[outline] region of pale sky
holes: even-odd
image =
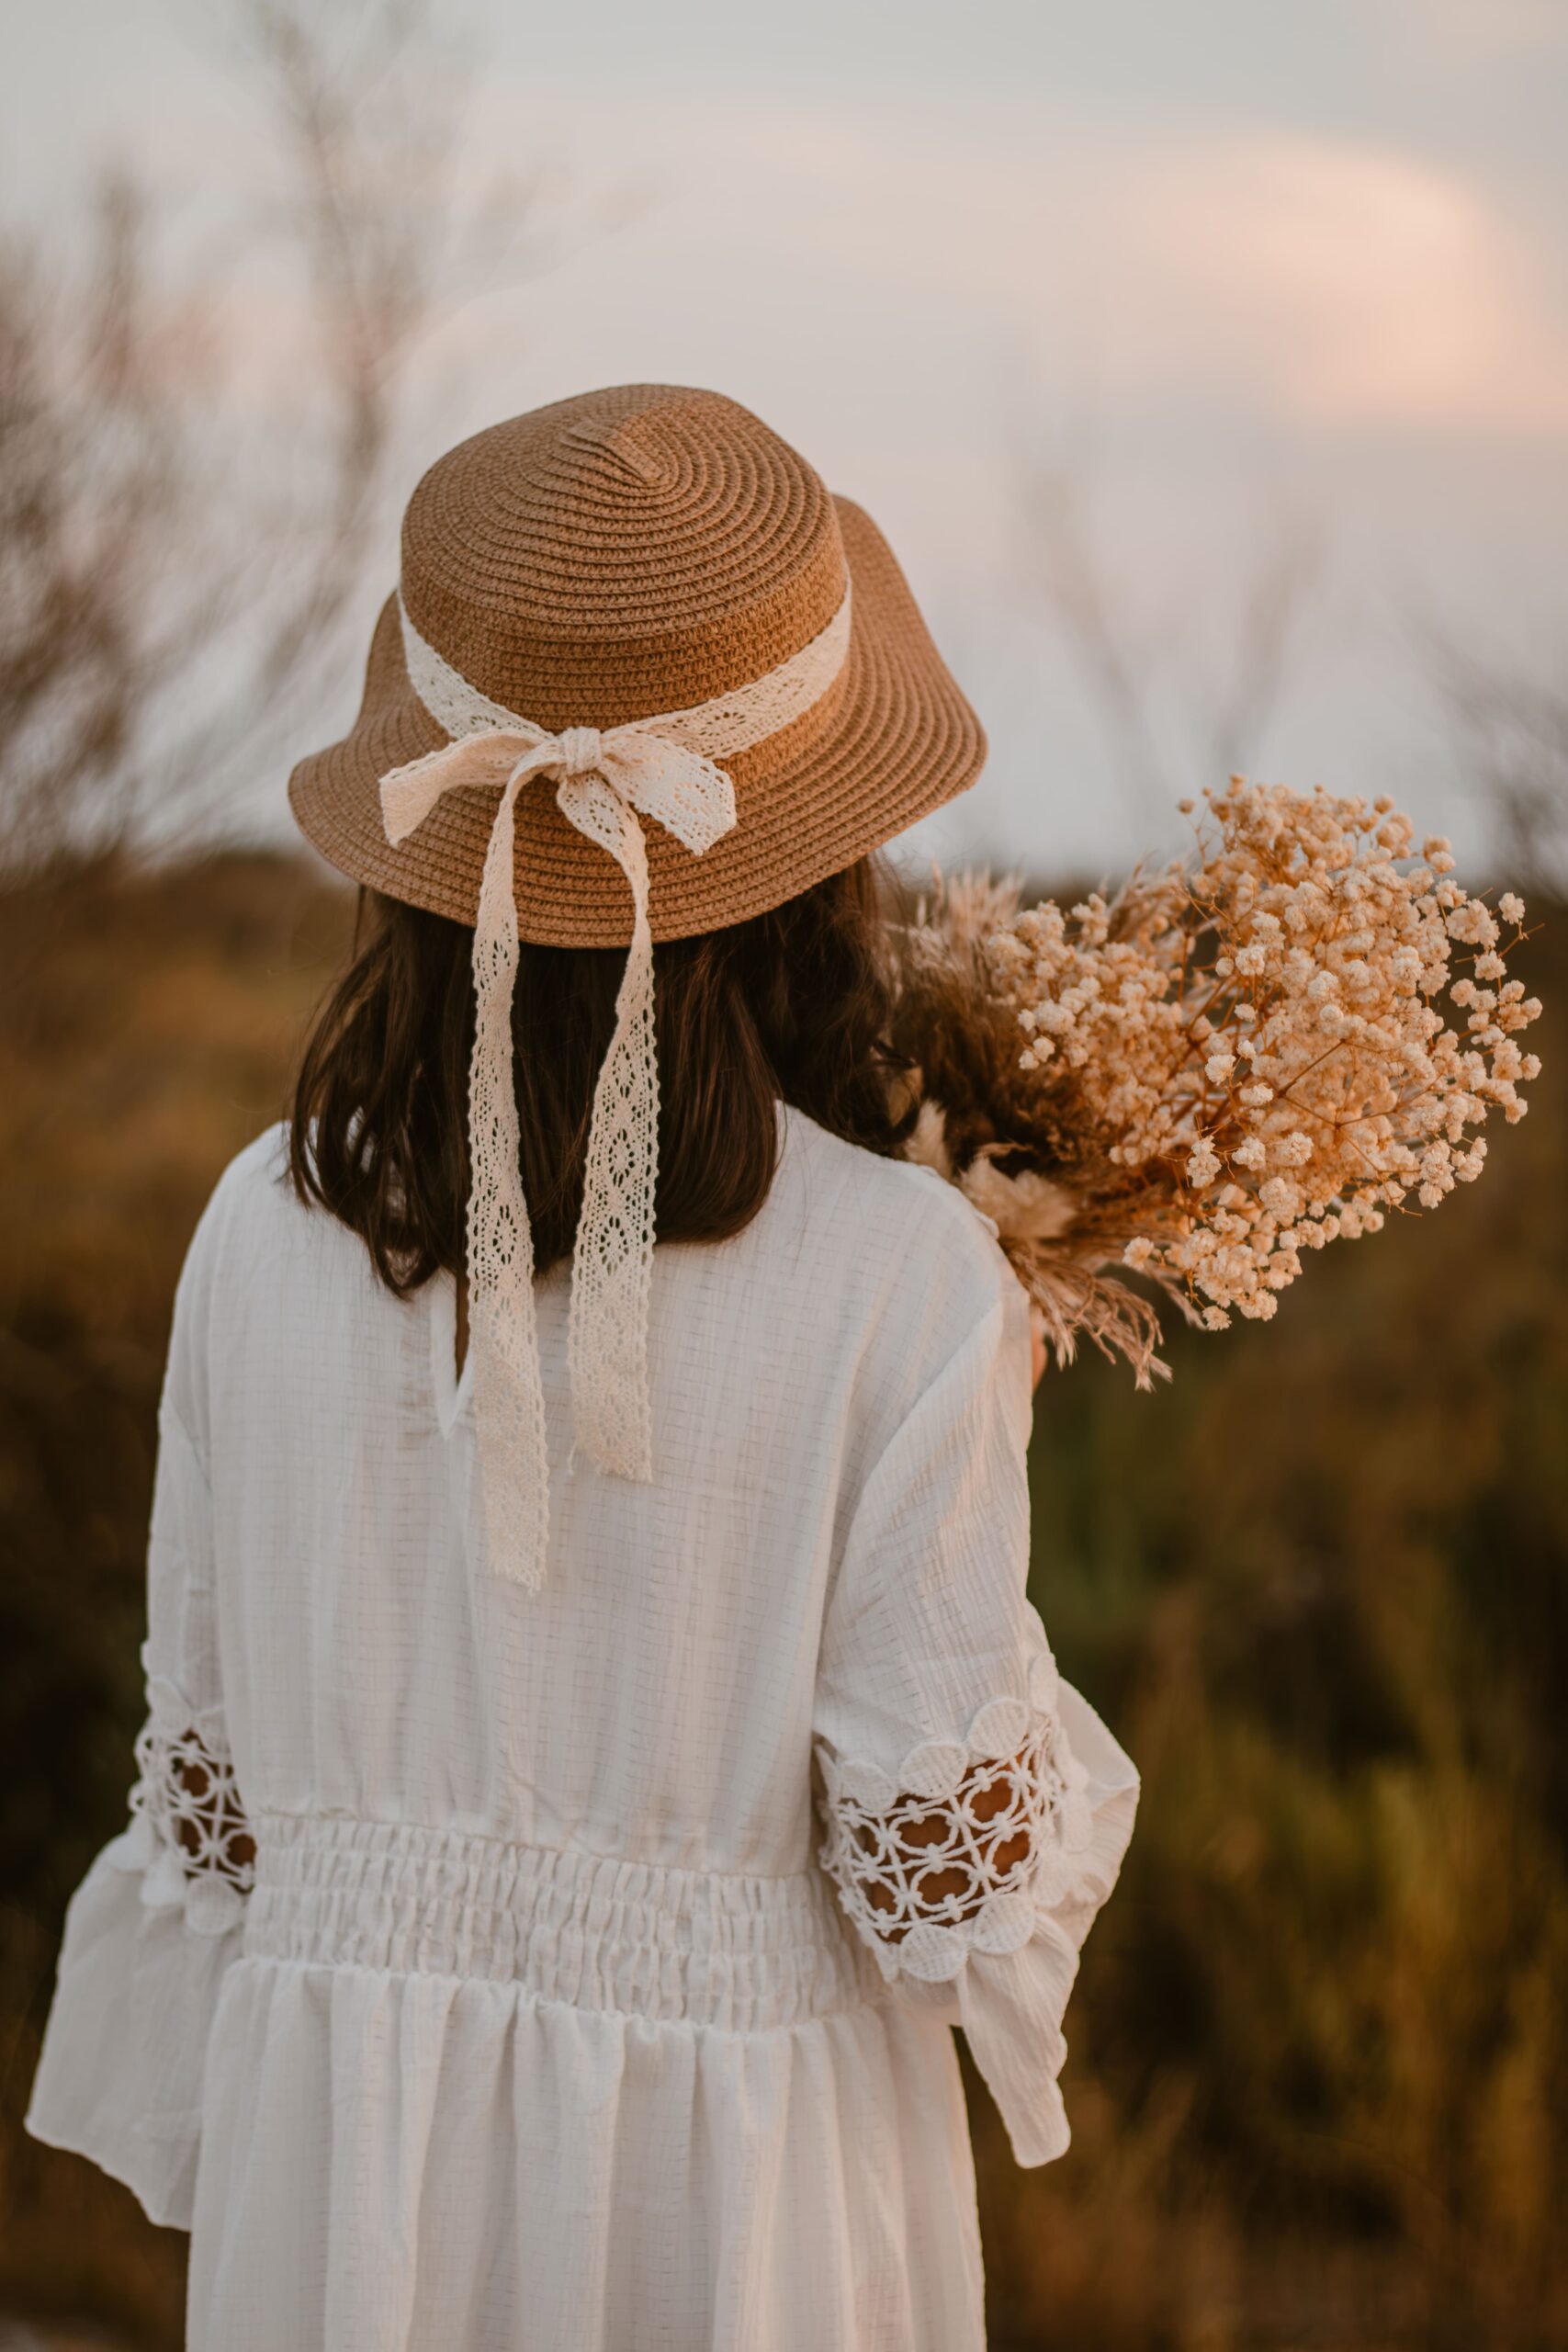
[[[476,182],[508,158],[565,166],[586,209],[617,188],[633,197],[623,226],[577,237],[549,273],[466,302],[425,356],[406,478],[465,430],[592,384],[644,378],[713,385],[754,407],[883,523],[993,736],[987,779],[919,844],[949,861],[975,852],[1039,866],[1111,866],[1155,842],[1165,801],[1213,779],[1242,627],[1260,573],[1294,552],[1304,583],[1294,654],[1268,708],[1237,708],[1229,752],[1254,774],[1397,795],[1423,822],[1480,843],[1420,649],[1434,626],[1479,653],[1558,676],[1567,645],[1561,557],[1568,527],[1568,0],[797,0],[787,9],[738,0],[580,0],[545,11],[526,0],[437,1],[437,17],[479,67],[467,162]],[[258,220],[265,173],[244,92],[220,63],[217,0],[57,0],[12,17],[1,111],[8,209],[64,222],[91,167],[111,152],[134,159],[186,221]],[[1117,739],[1042,586],[1041,538],[1023,489],[1031,470],[1067,485],[1145,697]],[[256,779],[257,825],[281,808],[281,777]]]

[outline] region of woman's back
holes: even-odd
[[[786,1877],[811,1863],[811,1713],[829,1582],[869,1470],[926,1385],[1015,1286],[976,1214],[929,1171],[874,1158],[787,1112],[779,1170],[760,1216],[731,1241],[657,1252],[650,1318],[657,1479],[640,1487],[573,1465],[565,1362],[569,1268],[558,1265],[536,1290],[553,1476],[551,1547],[545,1589],[526,1604],[486,1566],[476,1484],[470,1369],[456,1373],[453,1280],[440,1275],[405,1302],[380,1285],[356,1237],[294,1198],[281,1130],[260,1138],[224,1176],[193,1250],[181,1310],[188,1352],[171,1368],[171,1397],[211,1477],[217,1609],[229,1736],[252,1815],[333,1816],[466,1833],[680,1870]]]

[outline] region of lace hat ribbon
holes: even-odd
[[[697,856],[736,825],[734,783],[716,757],[736,754],[776,732],[819,701],[840,672],[850,646],[849,591],[832,619],[801,651],[761,678],[702,705],[603,730],[577,726],[554,734],[481,695],[400,615],[407,673],[422,704],[452,740],[421,759],[384,774],[379,786],[383,829],[394,846],[417,830],[448,790],[501,787],[482,874],[473,949],[477,1017],[470,1070],[467,1258],[479,1475],[490,1559],[498,1572],[536,1590],[543,1584],[548,1536],[548,1472],[544,1398],[533,1290],[534,1251],[521,1171],[510,1015],[520,946],[513,877],[515,799],[533,779],[553,780],[561,815],[618,864],[633,894],[633,933],[617,997],[615,1025],[596,1085],[572,1268],[568,1350],[574,1443],[604,1470],[639,1481],[652,1478],[649,1332],[657,1178],[658,1091],[648,863],[641,817],[655,820]]]

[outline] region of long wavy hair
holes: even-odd
[[[728,929],[656,945],[654,975],[660,1108],[656,1232],[660,1241],[712,1242],[738,1234],[763,1206],[777,1164],[781,1100],[843,1138],[885,1156],[897,1148],[913,1115],[895,1107],[900,1063],[888,1041],[891,1005],[880,874],[868,858],[769,912]],[[472,930],[448,919],[365,891],[360,910],[369,933],[311,1031],[298,1076],[290,1133],[291,1176],[301,1200],[321,1204],[364,1239],[379,1279],[402,1295],[441,1269],[461,1274],[466,1261],[467,1099],[473,1030]],[[512,1012],[523,1181],[539,1271],[570,1253],[579,1215],[594,1085],[612,1032],[625,953],[618,949],[565,949],[524,943]]]

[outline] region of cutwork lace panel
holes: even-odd
[[[970,1952],[1004,1953],[1021,1949],[1033,1934],[1038,1911],[1070,1895],[1093,1830],[1085,1769],[1073,1754],[1055,1708],[1003,1698],[979,1709],[964,1741],[926,1742],[908,1752],[896,1776],[875,1764],[822,1754],[828,1827],[821,1860],[837,1885],[845,1911],[889,1980],[901,1973],[934,1983],[956,1976]]]
[[[237,1923],[254,1879],[254,1847],[236,1785],[233,1765],[220,1708],[193,1711],[172,1682],[156,1679],[149,1683],[149,1714],[134,1746],[139,1776],[130,1796],[132,1822],[124,1860],[143,1871],[143,1900],[154,1908],[183,1904],[187,1925],[199,1933],[220,1934]]]

